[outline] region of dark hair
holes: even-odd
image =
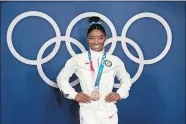
[[[102,20],[98,17],[92,16],[94,17],[89,17],[89,24],[90,26],[88,30],[87,35],[88,36],[91,31],[95,29],[97,30],[101,30],[105,35],[106,37],[106,32],[104,28],[101,23],[102,23]]]

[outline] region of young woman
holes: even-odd
[[[90,26],[87,33],[87,38],[89,46],[89,50],[83,53],[78,54],[67,61],[64,68],[62,69],[57,78],[57,81],[59,88],[64,94],[66,98],[75,100],[75,101],[79,102],[80,108],[80,124],[118,124],[118,119],[117,108],[115,104],[118,100],[124,99],[129,96],[129,92],[131,85],[131,80],[130,76],[126,70],[124,64],[119,58],[104,51],[104,44],[106,40],[106,32],[99,17],[90,17],[89,22]],[[82,92],[78,93],[73,88],[69,83],[69,79],[74,72],[79,79]],[[112,92],[114,81],[115,75],[120,81],[121,85],[117,92]]]

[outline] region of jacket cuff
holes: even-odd
[[[117,92],[120,96],[120,99],[125,99],[129,96],[129,92],[120,91],[118,88]]]
[[[75,98],[78,93],[76,92],[75,92],[68,94],[64,94],[65,99],[66,98],[75,100]]]
[[[78,93],[77,92],[73,92],[71,95],[71,99],[75,100],[75,98]]]

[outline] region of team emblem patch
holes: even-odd
[[[107,67],[111,67],[112,66],[112,62],[109,60],[105,60],[105,64]]]

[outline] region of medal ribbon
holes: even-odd
[[[98,73],[96,79],[95,83],[94,88],[98,90],[99,88],[99,84],[102,74],[104,67],[105,60],[106,56],[106,52],[104,50],[103,54],[100,66],[99,67]],[[91,72],[94,72],[95,71],[92,63],[91,54],[89,49],[88,53],[88,57],[90,62],[90,68]]]

